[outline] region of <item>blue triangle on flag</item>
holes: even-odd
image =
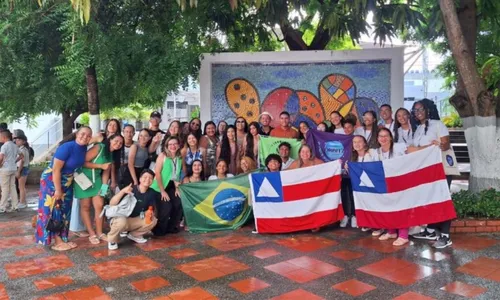
[[[256,202],[283,202],[283,198],[282,185],[281,179],[280,172],[271,172],[269,173],[262,173],[252,174],[253,193],[254,193]]]
[[[361,192],[374,193],[387,193],[387,187],[385,179],[385,174],[382,162],[378,161],[379,162],[364,162],[360,163],[354,162],[349,162],[348,167],[349,173],[351,180],[353,191]]]

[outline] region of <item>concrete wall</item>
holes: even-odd
[[[248,121],[257,120],[260,112],[267,111],[276,116],[283,110],[289,110],[296,125],[301,119],[313,123],[318,123],[329,116],[332,110],[339,110],[344,114],[350,112],[361,116],[365,110],[375,109],[382,104],[389,103],[394,107],[402,107],[404,95],[404,47],[345,51],[266,52],[250,53],[235,53],[207,54],[203,56],[200,74],[201,116],[203,121],[209,120],[233,122],[237,115],[244,116]]]

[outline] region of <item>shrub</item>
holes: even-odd
[[[452,198],[454,203],[458,218],[494,218],[496,219],[500,218],[500,191],[496,191],[495,189],[487,189],[489,190],[484,190],[479,193],[475,193],[468,191],[462,191],[452,194]]]
[[[452,113],[452,114],[443,118],[443,122],[447,128],[459,128],[463,126],[462,121],[460,117],[457,113]]]

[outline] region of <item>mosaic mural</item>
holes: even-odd
[[[332,111],[337,110],[344,116],[351,112],[359,118],[366,110],[373,110],[378,111],[378,107],[385,103],[390,103],[390,60],[386,60],[333,62],[301,64],[212,64],[212,99],[211,114],[214,121],[225,120],[231,124],[237,116],[243,116],[249,121],[258,121],[258,115],[265,110],[273,115],[273,126],[278,126],[279,113],[284,110],[288,111],[291,115],[292,121],[296,127],[300,121],[306,121],[311,124],[317,124],[328,118]]]

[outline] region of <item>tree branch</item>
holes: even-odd
[[[281,24],[280,27],[284,37],[285,42],[286,42],[290,49],[291,50],[307,50],[309,46],[307,46],[302,38],[302,33],[299,31],[294,29],[289,25],[285,24]]]

